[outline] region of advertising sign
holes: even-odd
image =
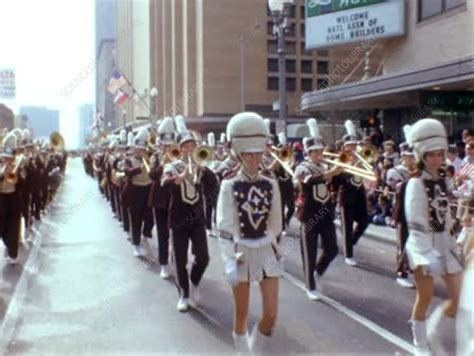
[[[404,0],[398,0],[383,1],[379,0],[351,0],[336,0],[332,1],[326,0],[308,0],[306,4],[307,9],[306,26],[306,49],[319,49],[360,42],[370,39],[379,39],[404,35],[405,29]]]
[[[4,69],[0,68],[0,98],[9,99],[14,99],[16,94],[15,73],[14,69]]]

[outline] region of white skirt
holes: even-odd
[[[243,253],[243,257],[240,261],[237,268],[238,275],[241,282],[260,282],[266,277],[280,277],[283,272],[283,258],[277,256],[277,249],[272,243],[261,247],[251,248],[237,243],[234,251]]]
[[[438,275],[453,274],[462,271],[462,268],[459,257],[456,251],[456,245],[454,240],[450,241],[451,237],[444,233],[433,233],[433,249],[425,253],[421,253],[415,249],[410,248],[411,244],[407,242],[406,250],[411,270],[415,270],[419,266],[423,266],[425,274],[434,275]]]

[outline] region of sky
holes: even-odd
[[[94,0],[0,0],[0,68],[16,68],[16,101],[0,99],[17,113],[20,107],[28,105],[43,106],[60,111],[60,130],[64,137],[68,147],[76,147],[79,139],[79,107],[83,104],[93,103],[95,99],[95,71],[86,76],[85,71],[90,64],[94,63],[95,27]],[[68,96],[64,90],[78,77],[77,87],[72,90]]]

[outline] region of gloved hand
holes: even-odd
[[[227,279],[227,280],[232,287],[233,287],[237,286],[240,282],[237,269],[238,269],[238,261],[234,258],[230,258],[226,260],[225,265],[225,272]]]

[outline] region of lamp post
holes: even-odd
[[[248,34],[242,34],[239,36],[240,48],[240,108],[241,111],[245,111],[245,45],[248,40],[249,36],[252,36],[256,30],[260,28],[260,24],[256,21],[252,27],[252,33]]]
[[[278,48],[277,48],[279,68],[279,119],[284,125],[284,132],[286,135],[287,127],[286,92],[286,59],[285,36],[286,31],[289,27],[288,22],[288,13],[289,7],[293,4],[293,0],[268,0],[268,5],[272,15],[274,24],[273,33],[278,37]]]

